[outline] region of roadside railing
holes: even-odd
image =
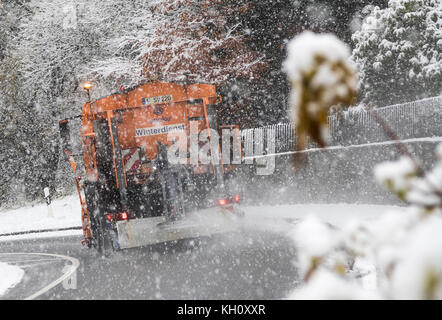
[[[376,109],[377,114],[386,122],[399,139],[403,140],[407,139],[442,136],[442,95],[421,100],[388,106]],[[330,136],[329,141],[329,146],[347,146],[389,141],[391,139],[369,110],[359,107],[355,107],[343,112],[334,114],[329,117]],[[257,128],[243,129],[241,133],[244,149],[255,155],[261,155],[294,151],[296,138],[294,134],[294,128],[292,123],[281,123]],[[316,148],[314,144],[310,143],[308,148]]]

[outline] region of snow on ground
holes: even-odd
[[[76,227],[81,226],[80,212],[81,212],[78,196],[73,195],[58,199],[53,201],[51,205],[51,215],[48,211],[48,207],[45,203],[33,206],[25,207],[17,209],[5,211],[0,211],[0,234],[6,234],[26,231],[48,229],[54,229],[70,227]],[[17,238],[33,238],[37,237],[36,234],[14,236]],[[82,232],[80,231],[72,231],[68,232],[62,232],[62,234],[77,234]],[[0,241],[12,238],[10,237],[0,237]],[[54,235],[58,235],[61,233],[51,233]]]
[[[0,296],[1,296],[6,293],[7,290],[13,287],[19,283],[23,277],[24,273],[23,269],[1,262],[0,263]]]
[[[403,210],[399,207],[375,205],[331,204],[299,204],[295,205],[259,206],[248,206],[242,207],[246,214],[243,225],[247,228],[277,232],[289,231],[295,222],[312,214],[325,221],[335,226],[343,226],[347,221],[355,219],[372,220],[391,210]],[[11,233],[35,230],[77,227],[81,226],[80,215],[80,205],[76,195],[52,201],[52,216],[49,215],[47,205],[43,204],[0,212],[0,235]],[[0,241],[47,237],[77,235],[82,234],[81,229],[43,233],[35,233],[0,237]]]

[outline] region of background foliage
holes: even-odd
[[[256,0],[161,0],[144,1],[102,0],[91,1],[43,0],[1,0],[0,30],[0,135],[2,142],[0,169],[3,178],[0,184],[0,206],[40,198],[43,186],[51,185],[61,187],[70,185],[70,176],[57,170],[59,157],[57,123],[59,119],[79,114],[86,97],[78,85],[87,78],[95,83],[93,98],[107,95],[123,86],[127,87],[153,79],[215,82],[225,102],[219,115],[224,123],[239,123],[243,129],[287,120],[289,86],[280,66],[286,55],[286,43],[295,35],[307,29],[317,32],[332,32],[351,45],[351,34],[361,29],[365,16],[373,11],[372,7],[364,9],[368,4],[385,8],[388,2],[377,0],[340,1],[310,0],[293,1],[289,0],[260,1]]]

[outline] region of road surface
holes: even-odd
[[[103,258],[97,255],[94,250],[83,248],[80,243],[81,236],[72,236],[0,242],[0,253],[14,252],[27,253],[48,253],[69,256],[81,262],[67,290],[62,283],[40,295],[36,299],[277,299],[284,298],[299,283],[295,264],[295,249],[291,240],[279,233],[255,230],[253,231],[225,234],[194,241],[189,240],[134,249],[118,252],[109,258]],[[12,262],[25,270],[25,276],[21,283],[7,292],[1,299],[23,299],[33,294],[62,275],[67,262],[57,259],[46,259],[30,254],[19,256]],[[7,256],[0,254],[0,261]]]

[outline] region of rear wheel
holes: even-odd
[[[105,219],[105,217],[103,217],[99,219],[99,223],[97,227],[97,237],[96,241],[97,245],[96,248],[98,252],[99,253],[105,256],[110,256],[110,255],[114,249],[111,234],[112,230],[108,230],[108,225]]]
[[[100,189],[98,184],[93,183],[89,183],[85,189],[86,201],[89,213],[90,213],[90,225],[92,238],[91,245],[101,254],[108,256],[113,250],[113,240],[111,234],[114,230],[109,230],[108,224],[107,222],[105,213],[106,211],[103,204],[107,202],[105,200],[98,191]]]
[[[183,187],[181,179],[181,171],[178,165],[174,166],[169,166],[169,163],[167,159],[167,145],[158,145],[158,154],[157,165],[159,170],[158,174],[162,190],[163,201],[165,208],[165,213],[171,221],[182,219],[184,216],[184,202]]]

